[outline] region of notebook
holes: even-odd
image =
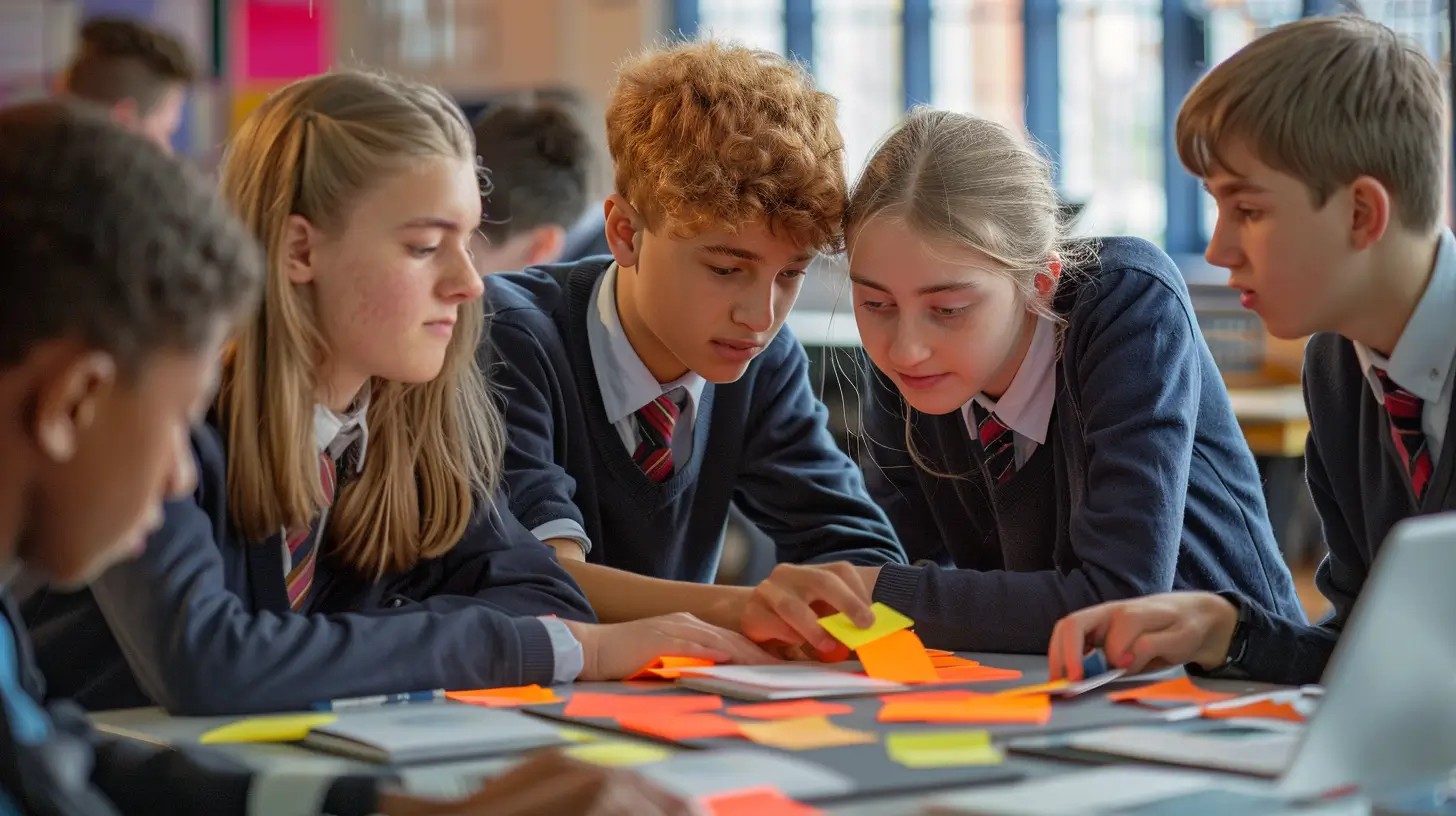
[[[483,708],[460,704],[394,706],[342,714],[335,722],[314,728],[303,742],[304,746],[365,761],[383,764],[406,764],[513,753],[565,742],[555,726],[515,711]]]
[[[1012,751],[1061,757],[1099,757],[1105,761],[1128,759],[1217,770],[1262,777],[1276,777],[1288,766],[1303,731],[1301,726],[1276,721],[1231,719],[1225,720],[1194,721],[1176,725],[1129,726],[1097,729],[1057,735],[1027,737],[1011,740]]]
[[[903,684],[870,678],[864,675],[816,664],[797,663],[760,666],[744,666],[732,665],[684,669],[677,682],[681,687],[718,694],[735,699],[753,701],[768,701],[813,698],[867,696],[904,691],[907,687]]]

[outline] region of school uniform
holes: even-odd
[[[1292,618],[1303,614],[1272,532],[1255,463],[1237,423],[1219,372],[1198,328],[1183,277],[1165,254],[1140,238],[1107,238],[1090,268],[1064,270],[1053,304],[1058,319],[1039,319],[1025,360],[999,401],[978,394],[963,410],[937,416],[911,411],[892,382],[869,363],[861,401],[866,437],[865,472],[872,496],[885,507],[908,553],[918,566],[884,566],[872,595],[911,617],[926,643],[956,650],[1044,652],[1055,623],[1069,612],[1098,603],[1177,589],[1237,590]],[[908,411],[911,441],[919,463],[906,446]]]
[[[316,547],[329,516],[325,510],[307,531],[282,531],[263,542],[248,541],[233,525],[226,500],[226,455],[221,433],[209,422],[192,433],[199,483],[192,498],[167,503],[165,521],[139,558],[115,566],[80,593],[37,592],[22,603],[41,666],[56,692],[92,710],[158,704],[174,713],[197,715],[299,709],[327,699],[416,690],[476,688],[573,681],[582,666],[581,647],[560,619],[595,620],[581,590],[544,547],[510,516],[489,506],[479,508],[463,539],[446,554],[376,580],[341,569]],[[318,408],[314,427],[325,494],[357,473],[367,452],[366,404],[343,418]]]
[[[1406,518],[1456,509],[1456,458],[1450,446],[1456,437],[1456,413],[1451,412],[1456,350],[1452,318],[1456,313],[1456,238],[1443,230],[1431,278],[1389,358],[1363,345],[1334,333],[1316,334],[1307,343],[1302,385],[1311,427],[1306,446],[1306,478],[1329,552],[1316,572],[1316,584],[1333,608],[1331,615],[1313,627],[1282,617],[1253,598],[1228,594],[1241,610],[1229,663],[1218,673],[1280,683],[1313,683],[1319,680],[1388,532]]]
[[[81,710],[69,702],[49,700],[27,634],[8,588],[0,588],[0,814],[26,814],[36,816],[112,816],[116,814],[188,814],[225,816],[250,814],[362,816],[377,812],[379,780],[364,776],[336,778],[254,773],[223,756],[203,751],[181,752],[103,735],[92,728]]]
[[[589,561],[653,577],[707,583],[715,578],[730,501],[776,544],[779,561],[801,563],[848,561],[861,564],[903,563],[903,554],[882,511],[867,497],[859,469],[836,445],[827,428],[827,411],[811,390],[806,352],[784,327],[735,383],[714,384],[691,372],[676,382],[660,384],[632,350],[616,311],[617,266],[606,256],[578,262],[492,276],[486,285],[492,324],[481,356],[500,392],[508,427],[507,481],[511,510],[539,539],[568,538],[578,542]]]

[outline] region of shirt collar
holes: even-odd
[[[974,433],[977,426],[971,404],[978,402],[987,410],[994,413],[1003,424],[1014,432],[1039,444],[1044,444],[1055,399],[1055,371],[1057,324],[1045,316],[1037,316],[1033,336],[1025,357],[1008,388],[999,400],[994,400],[982,394],[978,394],[962,408],[967,425]]]
[[[1372,369],[1381,368],[1398,385],[1426,402],[1438,402],[1456,359],[1456,331],[1451,330],[1451,315],[1456,314],[1456,239],[1449,230],[1443,229],[1431,277],[1389,359],[1361,343],[1353,343],[1361,368],[1378,397],[1384,393]]]
[[[689,410],[695,413],[706,383],[703,377],[692,371],[669,383],[659,383],[642,362],[625,334],[616,305],[615,286],[619,266],[613,261],[595,284],[591,298],[588,317],[588,337],[594,372],[600,387],[608,421],[615,425],[660,396],[677,389],[684,389],[690,401]]]
[[[362,472],[368,439],[367,412],[371,400],[370,388],[367,384],[345,413],[341,415],[322,405],[315,405],[314,423],[315,443],[320,454],[326,451],[336,462],[356,441],[358,446],[355,461],[356,472]]]

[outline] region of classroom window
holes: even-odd
[[[931,104],[936,107],[976,114],[1019,129],[1024,124],[1023,37],[1021,0],[933,0],[931,31]]]
[[[902,45],[901,12],[899,0],[821,0],[814,5],[813,60],[814,72],[821,87],[839,98],[839,123],[845,142],[845,168],[851,179],[856,177],[877,142],[902,119],[904,108],[901,49]]]
[[[783,0],[701,0],[698,21],[700,38],[734,40],[748,46],[781,54],[785,54],[786,44],[785,16]]]

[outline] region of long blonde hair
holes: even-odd
[[[328,234],[341,231],[353,204],[383,179],[422,160],[440,157],[475,161],[471,128],[455,103],[434,87],[369,73],[342,71],[299,80],[273,94],[245,120],[223,158],[220,190],[263,247],[268,263],[264,302],[255,319],[237,330],[224,361],[217,407],[228,449],[227,491],[234,523],[248,540],[262,541],[280,530],[307,526],[323,508],[312,422],[321,365],[328,351],[313,319],[312,287],[290,283],[284,269],[287,217],[297,213]],[[362,474],[347,481],[330,511],[323,552],[360,574],[376,577],[446,553],[462,536],[478,502],[488,504],[501,474],[504,443],[503,422],[473,357],[485,324],[483,310],[474,303],[463,306],[439,376],[423,384],[370,381],[369,444]]]

